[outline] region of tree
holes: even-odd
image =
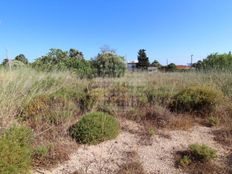
[[[193,67],[197,69],[201,69],[203,64],[201,60],[200,60],[197,62],[192,64],[192,68]]]
[[[169,63],[171,64],[167,65],[166,69],[168,70],[166,71],[171,71],[172,72],[176,70],[176,65],[173,63]]]
[[[200,61],[196,64],[196,68],[198,69],[209,70],[218,70],[222,71],[224,70],[228,71],[232,71],[232,56],[230,51],[228,54],[220,54],[214,53],[216,54],[210,54],[207,58],[200,62]]]
[[[149,65],[149,59],[146,54],[146,50],[144,49],[140,49],[138,53],[138,68],[141,69],[147,69]]]
[[[25,64],[28,64],[28,60],[25,56],[24,54],[20,54],[16,56],[15,59],[16,60],[21,62]]]
[[[83,53],[77,50],[78,49],[71,48],[69,51],[69,57],[71,58],[84,59],[84,57]]]
[[[36,70],[45,71],[49,71],[47,72],[51,71],[56,68],[56,64],[52,58],[48,56],[43,56],[38,58],[32,63],[32,67],[36,69]]]
[[[160,68],[161,66],[161,64],[156,60],[154,60],[151,65],[155,67]]]
[[[69,70],[77,73],[77,75],[81,78],[87,77],[88,78],[92,77],[93,72],[92,69],[90,61],[89,61],[82,59],[78,59],[75,57],[70,57],[72,58],[65,59],[65,60],[60,62],[58,65],[57,69],[62,70]]]
[[[9,60],[10,59],[4,59],[2,63],[3,66],[4,64],[4,66],[8,64]]]
[[[47,57],[50,57],[54,62],[58,63],[58,62],[68,58],[68,52],[66,51],[64,51],[60,49],[51,48],[53,49],[50,49],[49,54],[48,52]]]
[[[36,68],[38,70],[47,71],[51,71],[57,69],[57,68],[60,63],[61,62],[67,59],[68,59],[69,56],[67,51],[64,51],[60,49],[56,49],[52,48],[53,49],[50,49],[48,53],[44,56],[42,56],[38,58],[33,62],[32,67]]]
[[[124,58],[114,53],[106,52],[107,53],[102,53],[98,54],[98,55],[95,60],[92,61],[92,64],[96,73],[97,76],[104,77],[119,77],[124,75],[126,68],[126,66],[124,62]]]

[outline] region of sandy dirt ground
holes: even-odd
[[[78,148],[77,151],[70,156],[70,160],[60,165],[53,169],[45,171],[41,170],[35,171],[34,174],[71,174],[76,171],[86,174],[110,174],[116,173],[121,166],[130,160],[129,153],[136,153],[138,157],[138,160],[142,165],[148,174],[178,174],[182,173],[180,170],[175,168],[174,153],[179,150],[185,150],[189,145],[194,143],[205,144],[218,150],[218,159],[222,158],[222,155],[227,152],[218,144],[213,139],[210,128],[197,126],[187,131],[158,131],[149,139],[143,137],[140,131],[142,128],[134,122],[127,121],[122,124],[123,129],[120,134],[115,140],[104,142],[98,145],[90,146],[83,145]]]

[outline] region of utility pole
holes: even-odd
[[[191,55],[191,67],[193,64],[193,56],[195,55]]]

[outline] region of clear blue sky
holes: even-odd
[[[8,48],[10,57],[14,57],[18,54],[23,53],[31,61],[38,57],[47,53],[50,48],[59,48],[63,49],[76,48],[83,52],[86,58],[96,57],[100,47],[106,44],[117,50],[118,54],[125,56],[129,60],[137,60],[137,51],[141,48],[146,49],[151,62],[155,59],[159,60],[162,64],[166,64],[166,60],[169,59],[169,63],[184,64],[190,62],[190,55],[193,54],[195,60],[204,58],[209,54],[215,52],[223,53],[232,50],[232,0],[0,0],[0,62],[5,56],[5,49]]]

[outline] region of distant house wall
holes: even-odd
[[[148,71],[149,73],[158,72],[158,68],[156,67],[148,67]]]
[[[128,61],[127,66],[128,71],[134,71],[139,70],[137,68],[137,64],[139,63],[135,62],[129,62]]]

